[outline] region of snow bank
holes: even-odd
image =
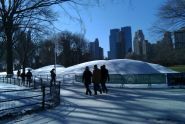
[[[106,67],[109,71],[110,74],[145,74],[162,73],[175,73],[175,71],[173,71],[163,66],[140,61],[127,59],[117,59],[113,60],[100,60],[88,62],[80,64],[66,68],[64,72],[65,74],[70,73],[75,73],[79,74],[83,72],[86,66],[89,66],[91,71],[93,70],[93,66],[96,64],[97,64],[99,68],[103,65],[106,65]]]
[[[169,73],[176,73],[176,72],[163,66],[156,64],[149,63],[135,60],[125,59],[117,59],[113,60],[100,60],[87,62],[80,64],[76,65],[66,68],[60,65],[57,65],[56,68],[57,77],[60,76],[68,74],[82,74],[86,66],[89,66],[91,71],[93,70],[93,66],[96,64],[100,69],[100,66],[105,65],[106,65],[106,67],[109,71],[110,74],[144,74]],[[50,65],[34,70],[32,70],[33,75],[50,75],[50,70],[54,68],[54,65]],[[0,75],[5,74],[7,73],[0,73]],[[15,74],[17,73],[15,72],[14,72]]]
[[[50,66],[45,66],[41,68],[33,70],[32,73],[35,75],[49,75],[51,70],[54,68],[54,65],[48,65]],[[64,69],[66,68],[61,65],[56,65],[56,73],[60,73],[64,71]]]

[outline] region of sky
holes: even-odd
[[[144,35],[146,40],[149,40],[149,42],[154,42],[156,41],[156,37],[150,31],[152,26],[155,22],[157,20],[157,16],[156,16],[158,8],[166,1],[164,0],[102,0],[102,3],[95,5],[90,4],[90,6],[71,7],[68,3],[64,4],[63,7],[65,10],[61,11],[57,10],[58,14],[58,20],[55,24],[58,29],[63,31],[65,30],[70,31],[74,33],[83,33],[86,39],[87,39],[92,42],[93,41],[97,38],[99,39],[100,46],[104,48],[104,55],[107,56],[107,51],[109,51],[109,41],[110,29],[119,28],[127,26],[131,26],[132,32],[132,38],[133,38],[136,31],[140,29],[143,30]],[[76,19],[74,19],[79,17],[79,14],[83,22],[81,26],[80,22]],[[66,10],[68,13],[67,15],[65,12]]]

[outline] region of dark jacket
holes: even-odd
[[[19,69],[17,72],[17,77],[20,77],[21,75],[21,73]]]
[[[91,71],[87,70],[86,69],[83,73],[82,81],[85,83],[91,84],[89,83],[91,83],[92,73]]]
[[[57,78],[56,77],[56,75],[54,71],[52,69],[50,72],[52,80],[53,79]]]
[[[107,69],[105,68],[101,68],[101,80],[105,82],[108,80],[109,81],[110,80],[109,75],[109,73]]]
[[[100,69],[96,68],[98,69],[94,69],[93,71],[92,82],[96,84],[102,83],[101,82],[101,73]]]
[[[26,75],[27,79],[31,79],[32,75],[33,74],[29,71],[29,73],[28,71]]]
[[[26,75],[25,72],[22,72],[21,75],[22,80],[25,80]]]

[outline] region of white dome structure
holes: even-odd
[[[74,73],[78,74],[79,73],[83,73],[84,70],[86,66],[89,66],[90,70],[92,71],[95,64],[100,68],[100,66],[105,65],[107,69],[108,69],[110,74],[148,74],[165,73],[175,73],[175,71],[172,71],[172,70],[160,65],[156,64],[149,63],[135,60],[125,59],[115,59],[113,60],[100,60],[87,62],[73,66],[66,68],[64,72],[65,74],[70,73]]]

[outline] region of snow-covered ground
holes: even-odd
[[[18,118],[12,121],[1,122],[1,123],[14,124],[32,124],[30,123],[39,124],[46,124],[44,123],[53,124],[184,124],[185,116],[185,89],[168,89],[162,88],[156,89],[140,88],[134,87],[136,88],[109,88],[109,93],[95,96],[88,96],[84,94],[84,87],[79,85],[78,86],[70,84],[67,85],[63,85],[61,89],[61,104],[57,107],[53,109],[42,112],[24,116],[25,117]]]
[[[25,89],[25,87],[22,87],[10,84],[2,83],[0,81],[0,91],[13,90]]]
[[[62,84],[61,91],[61,104],[57,107],[53,109],[17,118],[18,119],[12,120],[0,121],[0,123],[17,124],[28,124],[32,123],[37,124],[46,124],[44,123],[53,124],[184,124],[185,116],[185,89],[173,89],[167,88],[167,84],[159,85],[155,85],[155,89],[153,86],[149,88],[144,85],[134,85],[130,88],[109,87],[109,91],[108,94],[103,94],[95,96],[94,95],[90,96],[85,95],[85,90],[83,85],[78,83],[73,83],[69,81]],[[90,66],[91,70],[93,67],[96,63],[99,67],[104,64],[105,64],[111,73],[114,74],[118,73],[121,74],[136,74],[165,73],[172,73],[174,72],[162,66],[144,62],[131,60],[99,60],[85,63],[74,66],[69,68],[57,67],[57,75],[64,75],[68,74],[73,73],[79,74],[83,72],[86,66]],[[34,70],[32,70],[33,74],[38,75],[47,75],[49,70],[53,68],[52,65],[45,68]],[[58,80],[63,80],[59,78]]]
[[[35,90],[28,90],[30,89],[23,86],[22,87],[10,84],[2,83],[0,83],[0,117],[1,117],[8,114],[25,112],[25,110],[31,110],[35,107],[37,106],[38,107],[40,105],[33,105],[34,104],[40,104],[40,101],[42,101],[42,96],[41,91],[39,92]],[[12,100],[7,102],[4,102],[8,100]],[[31,97],[35,96],[36,97],[32,98]],[[24,98],[27,97],[26,99]],[[16,109],[11,109],[14,108]],[[28,98],[29,96],[30,98]],[[23,109],[24,107],[24,111]],[[31,105],[32,103],[32,106]],[[8,110],[5,110],[6,109]]]

